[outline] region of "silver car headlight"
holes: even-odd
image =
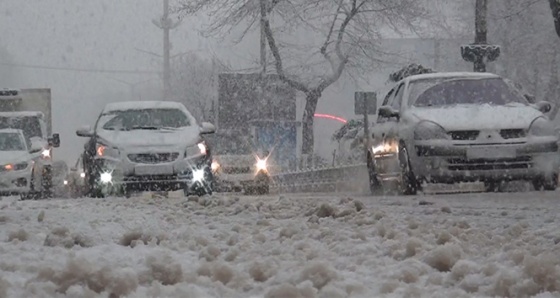
[[[528,131],[528,134],[532,136],[556,136],[556,133],[553,126],[551,122],[541,117],[539,117],[532,122]]]
[[[96,146],[96,156],[99,157],[107,157],[118,158],[120,155],[118,148],[109,146],[103,144],[97,143]]]
[[[201,142],[193,146],[190,146],[186,148],[185,157],[196,156],[201,155],[205,155],[208,153],[208,149],[205,143],[203,142]]]
[[[451,139],[447,133],[443,127],[434,122],[428,121],[422,121],[415,127],[414,134],[414,140],[440,140]]]

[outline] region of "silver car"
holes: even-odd
[[[133,192],[150,191],[172,191],[183,189],[186,195],[194,194],[198,195],[211,194],[213,189],[213,178],[211,170],[211,157],[207,146],[203,140],[201,135],[214,133],[215,129],[212,124],[203,122],[200,126],[183,104],[177,102],[157,101],[133,101],[108,104],[101,113],[93,129],[86,127],[77,131],[77,135],[90,138],[83,155],[86,182],[89,194],[95,197],[103,197],[110,194],[123,194],[128,197]]]
[[[522,180],[531,181],[536,189],[555,190],[557,186],[559,166],[558,139],[553,126],[545,114],[551,110],[551,104],[544,101],[531,105],[522,94],[498,75],[487,73],[436,73],[410,76],[399,82],[387,95],[378,111],[377,122],[372,129],[372,139],[369,145],[368,162],[369,175],[372,192],[378,193],[393,185],[402,194],[415,194],[424,181],[430,183],[483,182],[489,191],[495,190],[502,181]]]

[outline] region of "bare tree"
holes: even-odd
[[[419,31],[418,21],[428,19],[424,1],[412,0],[234,0],[202,0],[185,0],[179,10],[189,13],[205,10],[215,18],[207,32],[230,32],[232,28],[243,24],[247,26],[243,32],[247,32],[257,24],[262,24],[275,69],[281,80],[295,89],[304,93],[306,101],[303,118],[303,136],[302,153],[312,155],[314,146],[313,129],[314,114],[323,92],[345,73],[351,76],[359,75],[376,68],[382,61],[383,52],[378,44],[384,30],[401,33],[407,33]]]
[[[176,59],[178,60],[172,65],[170,80],[171,94],[173,99],[183,103],[193,114],[199,120],[213,120],[212,109],[212,103],[217,102],[218,92],[218,74],[229,69],[224,63],[215,58],[211,59],[204,59],[194,54],[188,54]]]
[[[549,0],[550,6],[552,13],[554,21],[556,33],[560,38],[560,0]]]
[[[546,16],[549,12],[549,8],[546,2],[531,0],[502,0],[489,2],[489,38],[492,42],[501,46],[502,54],[495,64],[495,72],[506,76],[519,83],[537,98],[556,101],[555,97],[551,99],[544,98],[549,89],[547,82],[556,80],[552,72],[551,66],[556,64],[553,60],[559,49],[557,47],[558,40],[549,38],[554,32],[550,25],[549,20]]]

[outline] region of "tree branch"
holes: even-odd
[[[340,0],[338,3],[337,9],[332,22],[329,28],[326,39],[324,43],[320,49],[320,52],[330,64],[333,72],[337,71],[336,70],[335,62],[327,51],[327,48],[330,43],[330,40],[334,30],[334,27],[338,18],[338,13],[339,15],[342,5],[342,1],[344,0]]]
[[[264,17],[262,22],[264,29],[266,38],[268,42],[269,47],[275,59],[275,67],[278,74],[281,80],[285,82],[292,87],[305,93],[306,93],[310,90],[305,85],[300,82],[291,79],[287,77],[284,71],[282,60],[279,50],[277,45],[270,25],[270,21],[268,17]],[[266,4],[261,0],[261,10],[266,11]]]
[[[339,59],[339,63],[333,70],[333,74],[327,78],[322,80],[319,84],[316,89],[318,92],[322,92],[329,86],[338,80],[342,74],[347,63],[349,59],[348,56],[342,53],[342,44],[346,30],[348,25],[353,18],[358,12],[358,8],[365,3],[365,0],[357,7],[357,0],[353,0],[351,10],[347,13],[345,18],[341,24],[339,29],[335,46],[335,51]]]

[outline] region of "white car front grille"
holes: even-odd
[[[134,163],[145,164],[149,164],[168,163],[177,160],[180,154],[176,152],[171,153],[142,153],[128,154],[129,160]]]

